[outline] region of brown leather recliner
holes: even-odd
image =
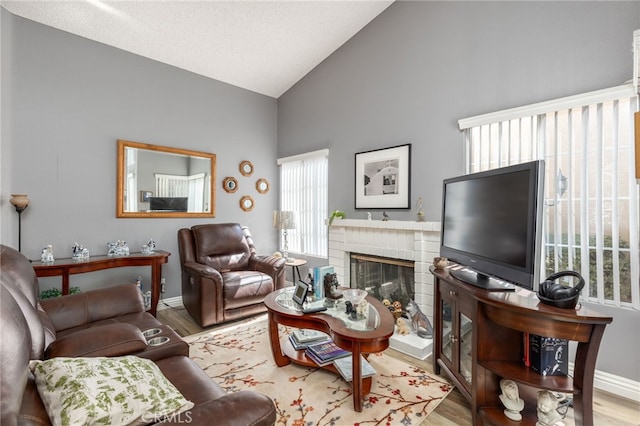
[[[140,292],[133,283],[80,293],[40,302],[38,298],[39,286],[35,272],[27,259],[14,249],[0,244],[0,424],[4,426],[19,425],[47,425],[51,424],[34,379],[28,368],[30,360],[46,359],[55,356],[71,357],[116,356],[130,354],[152,359],[164,375],[194,406],[188,413],[189,424],[196,425],[224,424],[229,425],[274,425],[276,417],[274,402],[265,395],[251,391],[242,391],[228,394],[216,383],[192,360],[187,357],[189,347],[182,339],[144,310],[144,306]],[[153,327],[161,328],[161,335],[173,339],[158,350],[148,345],[141,331]],[[183,418],[166,419],[163,424],[185,423]]]
[[[233,223],[198,225],[178,230],[178,239],[182,276],[182,293],[183,303],[187,311],[201,327],[205,327],[245,317],[266,311],[263,301],[266,295],[285,286],[285,259],[269,256],[258,256],[248,227]]]

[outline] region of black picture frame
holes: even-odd
[[[411,143],[392,147],[357,153],[355,155],[355,209],[411,209],[410,193],[411,183]]]
[[[303,281],[299,280],[296,283],[293,294],[292,299],[295,303],[302,307],[306,299],[309,286],[309,284]]]

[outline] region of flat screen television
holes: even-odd
[[[150,205],[150,210],[155,211],[165,211],[188,212],[188,197],[149,197]]]
[[[540,243],[543,196],[544,162],[540,160],[447,179],[443,181],[442,229],[440,255],[464,267],[450,269],[450,274],[461,281],[492,291],[512,291],[518,286],[537,291],[539,276]]]

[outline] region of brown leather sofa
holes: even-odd
[[[28,368],[30,360],[41,360],[57,356],[72,357],[136,355],[152,359],[164,375],[187,399],[195,404],[186,417],[169,418],[164,424],[178,424],[188,418],[191,425],[274,425],[276,417],[275,406],[270,398],[257,392],[245,391],[228,394],[205,374],[203,370],[188,357],[188,345],[170,329],[145,312],[141,295],[135,284],[122,285],[43,301],[38,301],[39,289],[36,275],[28,260],[14,249],[0,245],[0,313],[1,317],[0,336],[0,422],[3,426],[20,425],[47,425],[51,424],[33,377]],[[169,337],[168,343],[156,347],[150,346],[142,331],[153,328],[161,329],[157,336]]]
[[[266,311],[263,301],[266,295],[285,286],[285,259],[269,256],[258,256],[248,227],[233,223],[199,225],[178,230],[178,239],[182,276],[182,297],[185,308],[197,323],[202,327],[242,318]]]

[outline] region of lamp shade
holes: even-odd
[[[11,199],[9,200],[12,205],[16,208],[16,210],[20,212],[24,210],[29,204],[30,200],[29,200],[27,195],[25,194],[11,194]]]
[[[283,230],[294,229],[296,225],[295,216],[294,212],[290,211],[273,211],[273,227],[276,229]]]

